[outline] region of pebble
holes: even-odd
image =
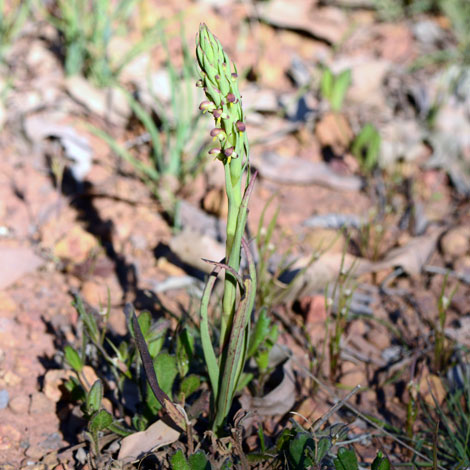
[[[9,394],[8,390],[4,389],[3,389],[1,390],[0,391],[0,409],[4,409],[8,406],[9,400]]]
[[[440,243],[441,248],[444,255],[453,258],[457,258],[465,255],[469,248],[469,230],[463,227],[457,227],[450,230],[445,234],[443,236]]]
[[[42,393],[37,392],[32,395],[30,409],[30,414],[37,414],[50,413],[55,411],[55,406],[54,402],[50,400]]]

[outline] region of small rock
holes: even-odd
[[[71,370],[58,369],[56,370],[50,370],[45,374],[44,381],[43,392],[50,401],[57,402],[62,398],[62,392],[61,388],[66,380],[75,375]]]
[[[37,392],[32,395],[30,409],[30,414],[42,414],[53,413],[55,410],[55,406],[54,402],[50,400],[42,393]]]
[[[67,233],[63,239],[58,242],[54,248],[53,253],[56,257],[72,261],[77,264],[86,261],[93,251],[98,249],[98,240],[89,233],[79,226],[76,226]]]
[[[208,213],[216,216],[220,218],[226,218],[228,210],[227,201],[227,197],[224,188],[213,188],[207,192],[203,200],[202,205],[204,210]]]
[[[68,92],[76,101],[80,103],[93,113],[117,126],[125,126],[131,114],[130,106],[126,96],[119,88],[96,88],[88,81],[82,77],[78,76],[72,76],[66,79],[66,87]]]
[[[445,257],[456,258],[461,257],[468,253],[469,245],[469,240],[470,230],[465,227],[457,227],[448,231],[441,239],[440,243],[441,249]]]
[[[354,136],[350,126],[345,116],[339,113],[330,112],[324,115],[316,125],[315,129],[315,133],[320,143],[324,147],[329,147],[338,154],[342,154],[349,146]]]
[[[2,290],[16,282],[28,273],[33,272],[43,264],[43,260],[37,256],[31,248],[27,247],[16,247],[8,245],[0,246],[0,257],[2,260],[0,267],[0,290]]]
[[[84,282],[81,289],[81,294],[88,303],[96,308],[103,309],[107,308],[108,302],[108,295],[112,306],[120,303],[122,299],[122,291],[117,283],[112,282],[113,278],[110,278],[106,280],[92,280]]]
[[[368,380],[364,371],[359,365],[347,361],[342,364],[342,373],[340,383],[344,386],[352,389],[358,385],[364,387],[368,385]]]
[[[9,405],[10,409],[16,414],[21,415],[23,415],[27,413],[30,406],[30,397],[26,395],[19,395],[14,397],[10,400]]]
[[[8,390],[4,389],[3,389],[1,390],[0,391],[0,409],[4,409],[8,406],[9,402],[9,394]]]
[[[31,446],[26,450],[25,455],[33,460],[37,460],[41,459],[44,455],[45,451],[39,447],[37,446]],[[39,463],[31,466],[27,466],[28,470],[47,470],[45,464]]]
[[[440,404],[444,401],[447,394],[446,390],[441,378],[436,375],[432,374],[423,374],[419,383],[419,390],[425,402],[431,407],[435,407],[434,397],[438,403]]]
[[[20,384],[22,381],[21,377],[20,377],[11,371],[7,371],[4,375],[3,378],[3,382],[8,386],[14,387]]]

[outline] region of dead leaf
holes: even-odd
[[[328,252],[321,255],[318,259],[305,269],[311,258],[303,258],[297,261],[292,269],[282,275],[280,280],[287,286],[289,282],[292,282],[284,295],[280,289],[279,294],[284,302],[292,302],[300,298],[313,295],[319,292],[323,292],[325,288],[336,280],[343,264],[343,270],[347,271],[351,270],[351,277],[355,277],[370,272],[374,265],[366,259],[356,257],[349,254]]]
[[[428,260],[436,247],[438,238],[443,232],[444,228],[438,228],[425,235],[413,238],[406,245],[391,250],[382,261],[373,264],[373,271],[378,271],[395,267],[400,267],[409,275],[414,277],[419,275],[424,265]]]
[[[295,380],[293,372],[291,358],[283,364],[283,378],[280,384],[265,396],[261,397],[254,397],[247,395],[245,395],[240,398],[240,402],[243,408],[248,411],[253,411],[261,415],[267,416],[278,415],[283,415],[291,410],[296,400],[296,391]]]
[[[321,162],[313,162],[296,157],[285,158],[278,154],[273,152],[268,152],[259,156],[253,155],[252,160],[253,166],[257,168],[261,176],[272,181],[282,184],[289,184],[308,185],[315,184],[332,188],[333,189],[347,191],[360,191],[362,184],[361,179],[355,176],[344,176],[335,172],[327,165]]]
[[[258,13],[261,20],[276,27],[302,31],[311,35],[317,39],[321,39],[329,43],[337,43],[343,38],[347,31],[347,19],[344,13],[340,9],[334,8],[315,8],[315,2],[304,0],[273,0],[269,2],[263,2],[257,5]]]
[[[136,460],[142,457],[146,454],[166,445],[170,444],[178,440],[180,433],[168,425],[163,420],[159,420],[154,423],[146,430],[129,435],[122,439],[121,446],[118,456],[119,460],[126,460],[131,461]]]

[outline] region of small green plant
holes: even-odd
[[[4,0],[0,0],[0,62],[4,60],[5,53],[12,44],[15,38],[16,38],[29,15],[31,6],[31,0],[19,0],[6,5]]]
[[[351,84],[351,71],[347,69],[336,75],[330,69],[326,67],[323,71],[321,79],[320,88],[322,96],[328,101],[332,110],[337,112],[341,110],[347,91]]]
[[[358,161],[363,171],[369,173],[377,166],[379,156],[380,152],[381,140],[380,134],[374,125],[367,123],[363,127],[352,143],[351,148],[352,153]]]
[[[153,29],[145,32],[143,39],[135,44],[124,54],[112,64],[109,47],[112,38],[117,35],[124,35],[127,31],[127,23],[137,3],[136,0],[120,0],[116,2],[109,0],[99,0],[95,1],[85,0],[58,0],[56,9],[53,14],[48,15],[50,22],[55,26],[62,36],[63,40],[65,67],[67,75],[73,75],[82,74],[90,78],[99,86],[107,86],[114,82],[125,65],[142,52],[155,44],[156,38],[160,31],[160,25],[156,25]]]
[[[355,451],[346,447],[343,442],[347,437],[348,431],[347,426],[340,424],[334,424],[326,427],[322,430],[318,429],[316,422],[307,430],[292,420],[292,426],[282,432],[276,443],[276,449],[277,459],[282,459],[284,464],[281,468],[288,468],[294,470],[320,470],[324,469],[347,470],[359,470],[358,460]],[[389,460],[379,451],[370,468],[374,470],[387,470],[391,468]]]
[[[470,467],[470,383],[468,373],[464,367],[468,366],[464,364],[462,377],[452,388],[446,387],[446,398],[442,404],[438,403],[437,397],[433,397],[434,403],[433,407],[422,400],[421,406],[424,424],[423,429],[417,432],[415,436],[415,447],[435,461],[435,468],[443,468],[451,470],[462,470]]]
[[[241,98],[238,88],[238,76],[236,66],[232,64],[219,42],[203,24],[198,33],[196,53],[201,75],[198,85],[204,89],[207,99],[201,103],[200,109],[213,115],[215,127],[210,134],[218,144],[209,152],[223,164],[225,172],[225,186],[228,202],[225,263],[215,263],[215,268],[206,286],[201,304],[201,339],[211,385],[215,409],[213,421],[214,430],[219,433],[223,432],[224,422],[230,410],[244,367],[249,339],[249,324],[256,297],[256,269],[248,245],[243,238],[247,218],[248,202],[253,187],[254,179],[250,175],[248,147]],[[208,311],[209,298],[216,278],[222,267],[225,271],[223,302],[220,329],[219,357],[216,356],[209,330]],[[242,245],[248,262],[249,275],[244,279],[239,275]],[[240,292],[240,298],[237,302],[237,286]]]
[[[328,296],[326,300],[327,314],[326,329],[328,334],[333,307],[336,311],[333,331],[329,335],[329,343],[328,347],[329,355],[330,377],[335,381],[338,376],[339,372],[341,348],[341,339],[348,324],[349,320],[349,311],[353,296],[354,288],[350,279],[354,264],[346,270],[344,264],[345,257],[343,256],[340,267],[340,271],[331,291],[331,296]],[[335,306],[335,299],[337,299]]]
[[[81,402],[84,415],[88,422],[89,436],[96,454],[99,455],[99,442],[102,431],[107,430],[121,436],[126,436],[136,431],[145,430],[163,407],[176,424],[185,429],[187,424],[178,408],[173,403],[173,399],[183,403],[201,387],[201,377],[197,372],[202,369],[195,353],[195,332],[187,325],[181,326],[173,336],[173,341],[169,343],[165,341],[170,322],[163,319],[153,323],[150,313],[145,311],[136,318],[131,307],[127,306],[129,339],[123,338],[117,345],[109,333],[107,326],[108,308],[102,318],[97,319],[94,313],[87,309],[80,297],[76,296],[75,304],[82,327],[82,344],[79,350],[69,346],[65,346],[64,353],[65,359],[76,375],[67,382],[66,387],[73,399]],[[115,409],[119,410],[120,419],[115,419],[103,406],[103,397],[106,397]],[[122,399],[131,388],[138,397],[137,403],[129,404]],[[139,351],[142,356],[142,360],[146,374],[149,379],[147,383],[141,379]],[[90,368],[98,378],[92,385],[88,381]],[[123,421],[126,416],[133,426],[124,425]],[[153,380],[157,383],[158,389],[155,394]]]

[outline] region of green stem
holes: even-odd
[[[241,203],[241,175],[240,161],[232,161],[231,163],[225,162],[225,169],[226,191],[228,199],[228,205],[227,228],[226,233],[227,237],[226,244],[226,263],[233,269],[238,272],[240,265],[240,245],[234,244],[235,236],[237,229],[237,224]],[[226,340],[226,333],[234,313],[236,296],[236,281],[233,275],[226,271],[225,275],[223,305],[223,312],[221,322],[221,331],[220,342],[221,348]]]

